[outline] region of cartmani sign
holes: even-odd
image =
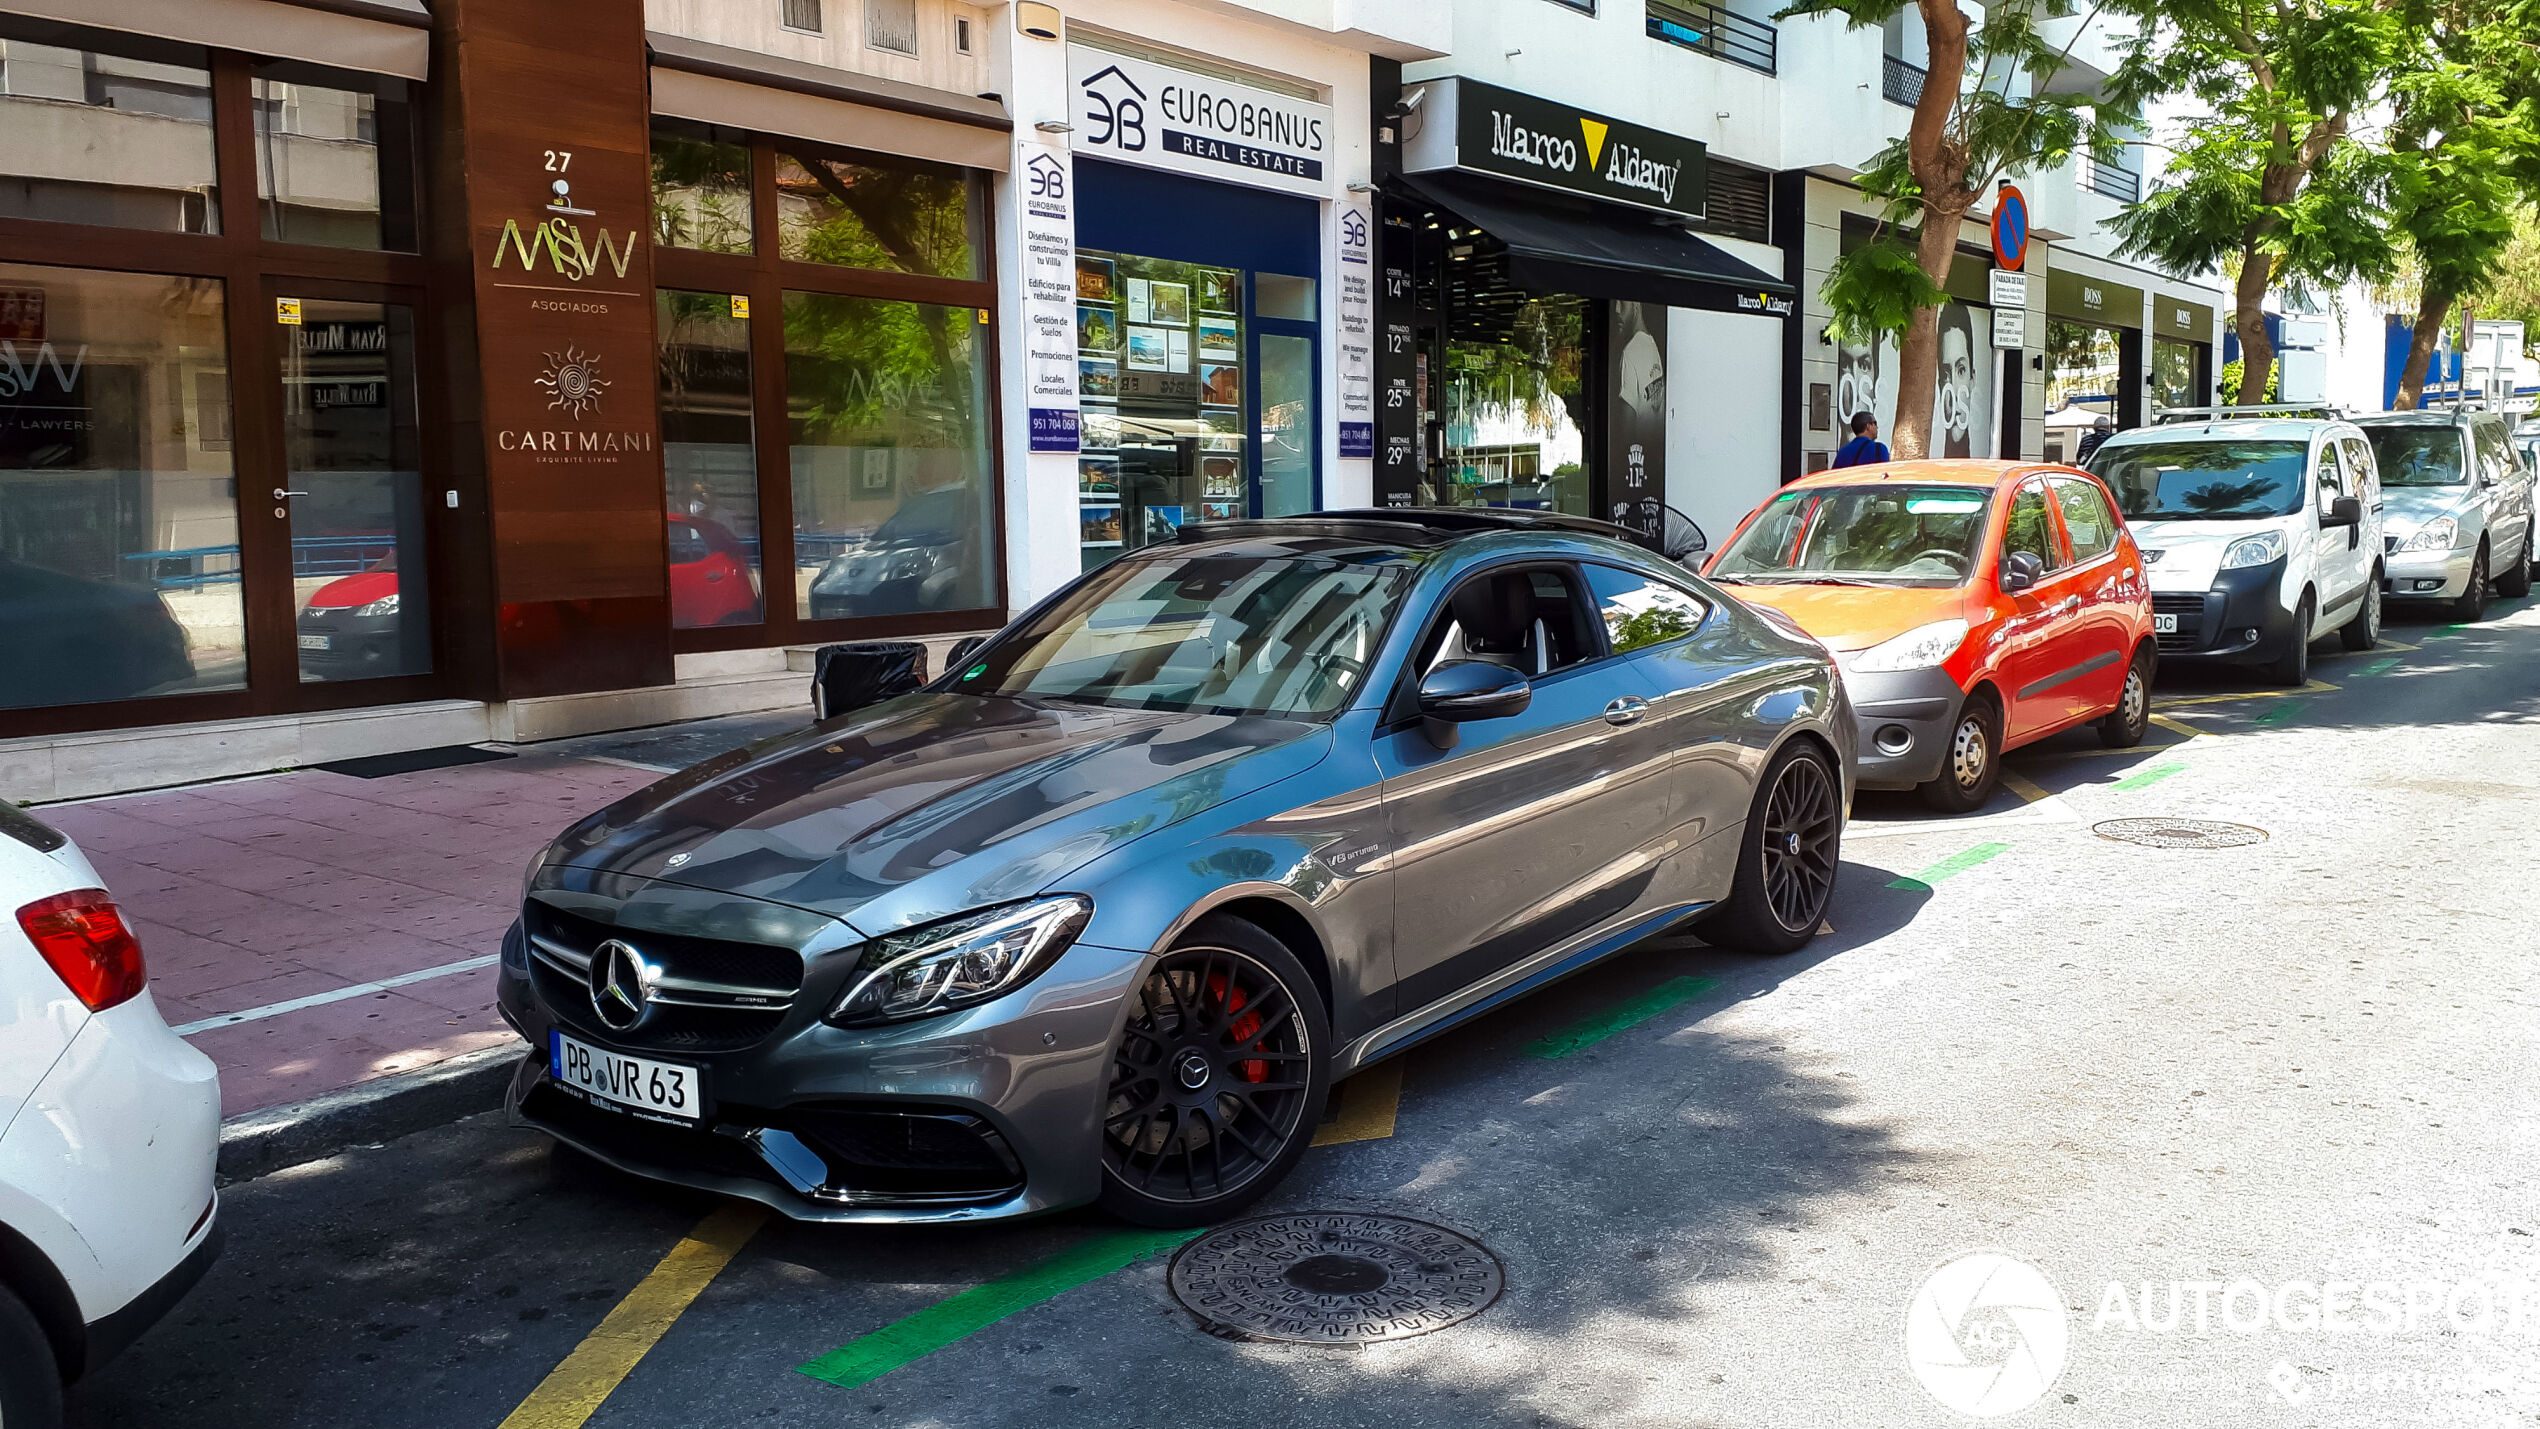
[[[1689,218],[1704,217],[1707,198],[1707,147],[1700,142],[1466,78],[1453,77],[1410,86],[1405,94],[1424,96],[1406,127],[1405,168],[1412,173],[1461,169]]]

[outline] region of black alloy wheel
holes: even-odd
[[[1760,846],[1767,900],[1777,924],[1794,932],[1813,932],[1822,919],[1834,883],[1842,824],[1839,802],[1829,774],[1817,759],[1800,759],[1784,766],[1769,795]]]
[[[1705,942],[1770,955],[1788,954],[1808,944],[1822,925],[1839,868],[1843,812],[1838,773],[1820,747],[1803,739],[1790,742],[1765,770],[1749,813],[1730,895],[1703,921]]]
[[[1302,1156],[1327,1091],[1327,1019],[1315,986],[1292,954],[1262,930],[1239,919],[1211,916],[1153,965],[1134,993],[1113,1060],[1103,1119],[1103,1206],[1118,1216],[1144,1224],[1188,1227],[1221,1218],[1264,1194]]]

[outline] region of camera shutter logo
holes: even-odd
[[[2068,1348],[2069,1325],[2062,1297],[2037,1269],[2013,1257],[1990,1251],[1965,1254],[1935,1269],[1918,1288],[1908,1309],[1904,1330],[1906,1361],[1919,1382],[1943,1406],[1978,1419],[2017,1413],[2042,1397],[2059,1376]]]
[[[590,994],[596,1015],[610,1029],[622,1032],[634,1028],[651,1010],[654,972],[630,944],[611,938],[594,949],[589,976]]]

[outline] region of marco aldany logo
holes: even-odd
[[[2021,1260],[1997,1252],[1979,1251],[1959,1256],[1934,1270],[1919,1286],[1909,1306],[1903,1333],[1907,1363],[1918,1381],[1943,1406],[1978,1419],[2017,1413],[2042,1398],[2062,1371],[2070,1326],[2061,1296],[2039,1271]]]

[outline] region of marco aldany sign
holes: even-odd
[[[1230,80],[1078,44],[1069,45],[1069,72],[1075,110],[1070,146],[1079,154],[1317,198],[1328,195],[1333,125],[1329,106]]]
[[[1425,92],[1426,97],[1405,122],[1405,169],[1414,172],[1461,169],[1691,218],[1704,217],[1707,198],[1706,146],[1701,142],[1460,77],[1414,84],[1405,93]]]

